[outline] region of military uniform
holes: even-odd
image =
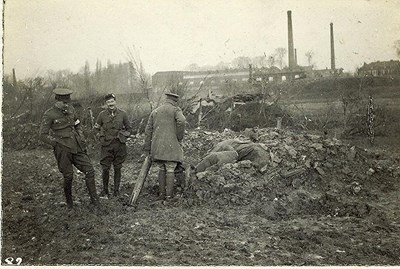
[[[197,165],[195,169],[196,173],[205,171],[209,167],[213,165],[221,166],[226,163],[233,163],[237,161],[248,160],[252,161],[256,168],[260,169],[266,165],[269,161],[270,157],[268,152],[262,147],[258,143],[254,143],[250,141],[244,141],[237,139],[230,139],[221,142],[217,144],[205,158]]]
[[[153,111],[149,117],[146,127],[145,134],[145,139],[144,150],[150,154],[152,158],[159,166],[159,173],[158,177],[160,190],[160,198],[168,197],[166,198],[172,197],[174,188],[175,177],[174,172],[178,164],[183,162],[183,151],[180,143],[184,136],[185,126],[186,120],[181,110],[177,105],[178,95],[170,93],[167,93],[167,98],[164,104]]]
[[[121,170],[123,162],[126,160],[127,153],[126,142],[128,137],[130,136],[131,128],[127,113],[119,108],[113,109],[115,110],[106,109],[100,112],[97,119],[95,127],[100,129],[101,155],[100,163],[103,170],[103,190],[101,195],[108,195],[109,175],[112,164],[113,165],[114,171],[114,195],[118,195],[120,186],[121,176]]]
[[[227,163],[235,163],[238,159],[238,153],[234,150],[226,150],[228,151],[211,152],[196,165],[195,170],[196,173],[205,171],[208,168],[214,165],[216,165],[219,167]]]
[[[71,209],[73,205],[72,192],[73,170],[73,165],[85,174],[85,180],[92,203],[99,206],[98,196],[96,192],[95,181],[95,174],[93,166],[89,157],[86,152],[86,146],[81,129],[79,120],[76,115],[74,108],[70,105],[66,104],[72,91],[68,89],[55,89],[56,101],[65,102],[61,107],[56,104],[45,112],[40,127],[40,137],[42,141],[53,146],[54,155],[57,161],[59,171],[62,173],[64,180],[64,190],[67,206]]]

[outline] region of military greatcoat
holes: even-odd
[[[186,120],[181,109],[177,106],[176,101],[170,99],[166,99],[165,103],[153,111],[149,117],[146,127],[145,134],[145,139],[144,150],[151,153],[151,157],[155,160],[177,162],[183,162],[183,151],[180,143],[184,136],[185,126]]]

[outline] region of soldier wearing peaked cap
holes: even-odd
[[[73,205],[72,192],[73,170],[73,165],[85,174],[85,178],[86,184],[92,204],[98,207],[100,206],[99,200],[96,192],[95,181],[95,172],[91,160],[87,154],[85,140],[82,132],[81,125],[74,108],[70,105],[72,90],[64,88],[57,88],[53,91],[56,101],[54,106],[47,110],[43,116],[40,128],[40,139],[44,142],[52,146],[59,170],[62,174],[64,179],[64,191],[67,207],[72,209]]]
[[[166,98],[169,98],[177,101],[179,99],[179,95],[171,92],[168,92],[164,94],[168,97]]]
[[[164,104],[152,111],[147,122],[145,133],[145,138],[144,151],[151,156],[155,163],[157,163],[159,167],[158,182],[159,180],[159,193],[161,199],[167,199],[172,198],[174,190],[175,174],[175,170],[183,161],[183,150],[180,143],[183,140],[186,120],[181,110],[177,105],[179,95],[172,93],[166,93],[166,99]]]
[[[53,92],[56,96],[56,98],[60,98],[61,96],[61,98],[70,99],[70,95],[74,92],[73,91],[67,88],[57,88],[53,90]]]
[[[99,113],[94,127],[100,131],[101,153],[101,158],[100,163],[102,168],[103,189],[99,196],[109,196],[109,188],[108,190],[110,169],[113,165],[114,173],[114,186],[113,195],[118,197],[121,180],[121,171],[122,165],[126,159],[127,154],[126,143],[131,134],[131,128],[127,113],[117,107],[116,98],[115,94],[107,94],[104,100],[107,106],[107,108]]]

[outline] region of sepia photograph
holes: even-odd
[[[5,0],[1,2],[3,18],[2,28],[1,149],[1,266],[109,266],[150,267],[250,266],[254,267],[291,266],[400,266],[400,1],[395,0],[79,0]]]

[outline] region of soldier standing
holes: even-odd
[[[177,165],[183,162],[183,151],[180,143],[184,137],[185,125],[186,120],[181,109],[176,105],[179,98],[178,94],[170,93],[166,93],[166,99],[164,104],[154,110],[150,115],[146,126],[145,137],[144,151],[151,156],[154,162],[158,164],[159,168],[158,180],[159,182],[159,195],[162,200],[172,198],[173,194],[175,177],[174,172]]]
[[[53,107],[47,110],[44,114],[40,128],[40,139],[44,142],[53,146],[53,148],[59,171],[62,173],[64,180],[64,190],[67,206],[70,210],[73,206],[72,191],[73,171],[73,165],[78,169],[85,174],[85,180],[92,204],[97,207],[101,206],[96,192],[94,168],[86,151],[86,143],[82,131],[80,122],[76,115],[74,107],[70,105],[72,90],[63,88],[58,88],[53,91],[56,101]]]
[[[108,187],[109,183],[109,176],[111,167],[113,164],[114,174],[114,189],[113,193],[115,197],[119,195],[119,191],[121,179],[121,171],[122,165],[125,160],[127,155],[126,142],[131,133],[131,126],[126,112],[117,107],[116,98],[114,94],[107,94],[105,97],[105,102],[108,108],[100,112],[96,121],[95,128],[100,130],[101,154],[101,158],[100,163],[102,168],[103,189],[99,196],[109,196],[109,191]]]

